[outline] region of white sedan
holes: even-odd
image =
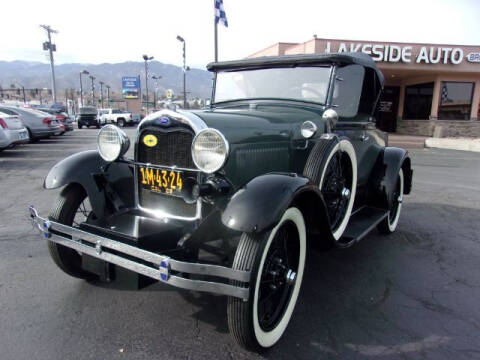
[[[0,112],[0,151],[6,148],[14,146],[16,144],[23,143],[27,143],[29,140],[28,130],[24,126],[19,117],[14,115],[10,115]]]

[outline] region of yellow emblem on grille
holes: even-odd
[[[157,137],[151,134],[147,134],[149,135],[144,136],[143,141],[144,144],[149,147],[153,147],[157,145],[158,141]]]

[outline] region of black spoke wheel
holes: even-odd
[[[385,234],[389,234],[393,233],[396,229],[400,216],[402,206],[404,187],[404,179],[403,170],[400,168],[395,186],[392,192],[392,203],[389,210],[388,215],[384,220],[378,224],[377,228],[381,233]]]
[[[357,166],[355,150],[349,140],[333,137],[326,139],[318,139],[315,144],[310,153],[305,166],[304,175],[309,178],[318,185],[325,201],[326,208],[333,237],[337,240],[340,239],[347,226],[352,210],[356,192],[357,178]]]
[[[278,225],[270,231],[255,236],[244,233],[241,238],[236,252],[233,267],[235,269],[251,271],[251,280],[249,286],[250,293],[248,301],[231,297],[228,300],[227,314],[230,331],[239,344],[250,350],[259,350],[273,346],[280,338],[284,332],[291,318],[298,296],[304,271],[306,251],[306,233],[304,220],[300,211],[296,208],[289,208],[284,214]],[[238,286],[242,283],[232,282]]]
[[[350,198],[352,182],[352,173],[351,163],[348,158],[348,155],[339,151],[334,154],[327,165],[321,190],[325,200],[332,230],[333,231],[338,228],[347,211]]]
[[[89,217],[93,215],[89,200],[85,191],[80,185],[71,185],[62,190],[52,211],[50,212],[49,219],[66,225],[77,227]],[[82,269],[81,264],[82,260],[81,255],[76,251],[72,249],[47,240],[48,249],[54,263],[62,270],[69,275],[75,277],[85,279],[90,279],[96,276]]]

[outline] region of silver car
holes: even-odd
[[[29,141],[29,137],[27,129],[23,125],[21,121],[18,116],[10,115],[0,112],[0,151],[6,148],[11,147],[17,144],[21,143],[25,143]]]
[[[18,115],[25,127],[27,128],[30,140],[33,141],[55,135],[61,133],[60,126],[57,121],[54,120],[52,115],[34,109],[17,107],[9,105],[0,105],[0,112],[10,115]]]

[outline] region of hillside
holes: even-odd
[[[66,89],[79,89],[79,72],[85,69],[95,77],[96,89],[99,89],[98,81],[102,81],[111,86],[112,90],[116,92],[121,91],[121,76],[132,76],[141,75],[141,83],[144,88],[144,62],[136,62],[131,61],[122,63],[86,64],[80,64],[76,63],[56,65],[55,69],[57,88],[59,92]],[[50,65],[45,63],[22,61],[0,61],[0,86],[5,89],[10,87],[11,83],[18,83],[28,88],[50,88],[51,84]],[[149,75],[163,76],[158,83],[159,94],[164,94],[166,89],[173,89],[176,94],[181,94],[183,83],[182,67],[166,64],[153,60],[149,65]],[[191,69],[187,74],[187,91],[190,92],[190,97],[196,97],[207,98],[211,95],[212,77],[208,71],[197,69]],[[87,76],[83,76],[83,84],[85,92],[90,90],[90,80]],[[149,90],[154,88],[154,80],[149,79]]]

